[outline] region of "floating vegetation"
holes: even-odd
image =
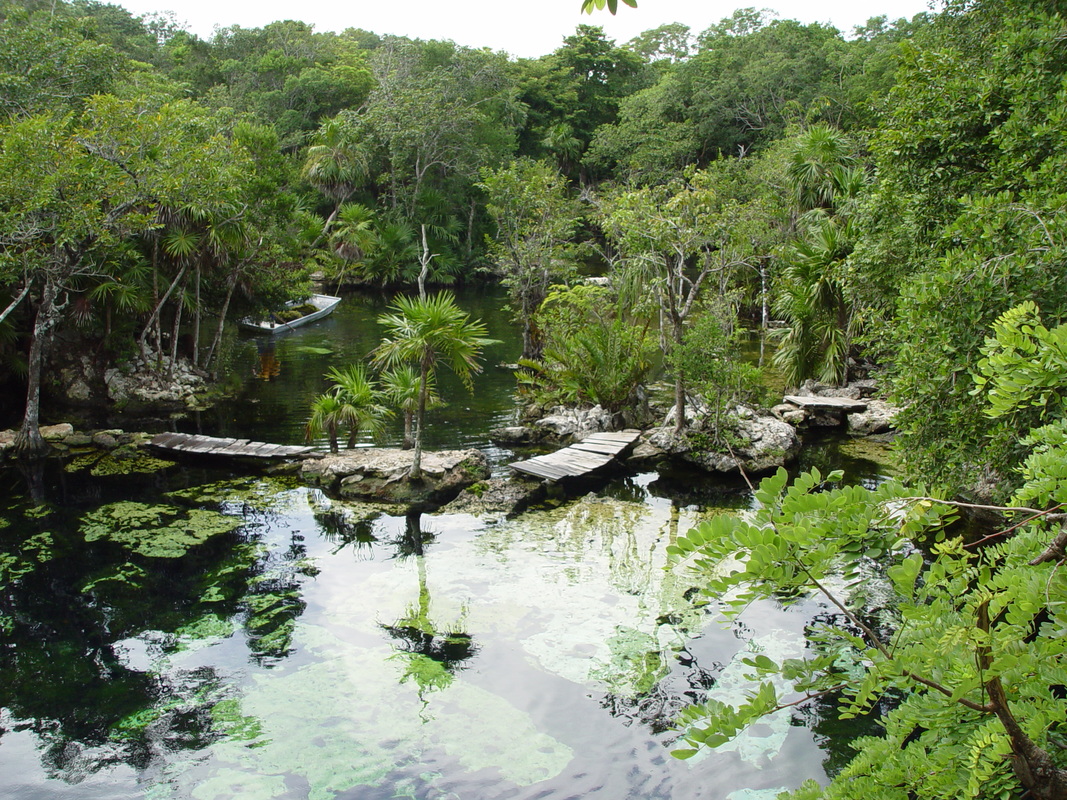
[[[175,466],[175,461],[157,458],[145,452],[137,450],[117,450],[109,453],[91,453],[79,456],[68,462],[64,467],[65,471],[72,473],[88,470],[93,477],[138,474],[151,474]]]
[[[300,346],[293,348],[295,352],[304,354],[317,355],[330,355],[334,352],[329,348],[312,346],[308,346]]]
[[[95,575],[81,587],[81,592],[87,594],[106,584],[110,588],[117,586],[124,586],[134,589],[141,589],[148,572],[138,565],[127,562],[109,566],[102,572]]]
[[[184,501],[192,505],[214,504],[238,507],[243,511],[252,511],[263,512],[288,508],[293,501],[288,491],[299,488],[300,482],[293,476],[235,478],[167,492],[167,498]]]
[[[81,531],[86,542],[102,540],[114,542],[131,551],[150,558],[179,558],[191,548],[203,543],[213,536],[233,530],[243,524],[242,519],[203,509],[182,510],[173,506],[155,505],[129,501],[121,501],[105,505],[85,515],[82,520]]]

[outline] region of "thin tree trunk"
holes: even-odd
[[[195,309],[194,324],[192,362],[194,367],[199,367],[200,339],[201,319],[202,315],[201,300],[201,288],[202,266],[198,260],[195,279]]]
[[[40,303],[37,310],[27,364],[27,394],[23,422],[13,444],[15,451],[20,457],[33,458],[43,456],[49,449],[40,433],[40,385],[44,358],[51,332],[58,320],[59,312],[56,302],[58,288],[52,281],[46,281]]]
[[[428,399],[428,380],[429,366],[424,360],[421,366],[420,389],[418,408],[416,418],[415,441],[412,465],[408,474],[408,480],[421,480],[421,461],[423,445],[425,412]]]
[[[236,286],[239,270],[235,269],[228,280],[227,293],[222,307],[220,313],[219,321],[216,332],[204,363],[204,369],[208,370],[212,365],[215,354],[223,335],[224,328],[229,306]]]
[[[157,303],[147,323],[140,336],[138,342],[143,358],[148,361],[146,346],[146,341],[149,331],[156,330],[156,350],[158,359],[162,357],[160,328],[159,323],[162,309],[177,285],[184,275],[186,270],[184,265],[180,270],[163,297]]]
[[[30,284],[29,281],[19,294],[4,310],[0,315],[0,324],[4,321],[29,293],[30,288]]]
[[[176,306],[172,331],[172,336],[170,362],[168,369],[168,380],[172,381],[174,376],[175,368],[178,357],[178,342],[183,311],[184,304],[181,296],[184,292],[184,283],[183,285]]]
[[[414,414],[410,411],[405,411],[403,415],[404,419],[404,430],[402,448],[405,450],[412,449],[413,445],[413,422]]]
[[[675,383],[675,433],[679,434],[685,429],[685,422],[686,396],[684,369],[680,363],[676,366]],[[676,347],[681,347],[684,331],[680,320],[673,320],[673,336]]]

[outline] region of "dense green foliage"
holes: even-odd
[[[699,32],[668,24],[620,45],[587,24],[542,58],[513,60],[503,53],[348,29],[338,35],[287,20],[256,29],[226,28],[204,41],[159,15],[142,19],[93,0],[0,3],[0,364],[25,393],[19,448],[30,454],[45,448],[37,429],[56,342],[109,368],[137,357],[164,382],[182,359],[207,372],[216,365],[228,320],[299,299],[313,270],[337,284],[421,289],[395,301],[377,357],[386,394],[403,413],[419,459],[425,411],[435,403],[434,369],[445,362],[462,377],[479,368],[486,332],[442,294],[426,298],[424,286],[494,278],[504,284],[524,331],[525,379],[542,397],[630,410],[659,359],[674,381],[677,430],[693,397],[714,417],[751,394],[751,375],[735,363],[734,331],[743,321],[783,321],[776,359],[791,386],[809,378],[843,384],[857,366],[875,371],[902,409],[898,450],[906,473],[944,492],[1027,505],[1037,517],[992,546],[973,551],[954,539],[931,546],[918,539],[949,507],[892,484],[876,490],[828,487],[816,476],[766,483],[755,521],[720,521],[679,540],[678,549],[745,568],[703,576],[713,589],[791,597],[812,588],[832,596],[848,623],[814,633],[812,660],[785,666],[753,658],[755,673],[777,674],[811,696],[842,691],[844,707],[858,713],[887,691],[895,699],[883,739],[864,741],[846,773],[874,796],[993,797],[1027,785],[1038,797],[1055,797],[1062,721],[1061,578],[1062,541],[1041,526],[1064,499],[1063,322],[1067,317],[1064,111],[1067,107],[1067,23],[1052,0],[950,0],[940,12],[897,21],[875,18],[852,34],[743,9]],[[357,369],[337,373],[308,420],[310,435],[371,430],[384,413],[376,385]],[[849,604],[851,591],[826,582],[861,553],[889,553],[892,638]],[[690,715],[692,742],[706,745],[785,701],[766,683],[743,712],[712,705]],[[581,285],[588,272],[601,272],[604,286]]]

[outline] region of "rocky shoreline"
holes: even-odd
[[[856,437],[891,433],[896,410],[873,396],[873,386],[861,381],[842,388],[809,383],[768,411],[737,405],[729,415],[729,440],[715,441],[704,428],[705,414],[698,401],[692,404],[690,427],[678,434],[672,425],[673,408],[666,413],[663,425],[647,428],[625,463],[631,468],[654,468],[670,460],[691,464],[711,473],[758,475],[793,462],[802,449],[804,432],[837,427]],[[475,449],[423,453],[422,476],[414,481],[406,479],[415,451],[375,447],[346,450],[336,454],[314,453],[314,457],[284,466],[284,471],[297,472],[303,482],[340,499],[392,505],[406,514],[430,511],[484,515],[515,515],[560,489],[519,474],[493,478],[485,454]],[[489,435],[496,444],[520,448],[533,445],[561,446],[613,429],[613,416],[598,407],[584,409],[560,407],[529,425],[495,429]],[[116,429],[82,432],[67,423],[41,427],[42,436],[58,457],[72,457],[98,451],[120,460],[136,458],[151,446],[152,433],[130,433]],[[16,431],[0,431],[0,459],[10,454]]]

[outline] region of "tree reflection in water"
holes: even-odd
[[[466,608],[454,622],[442,624],[431,618],[432,603],[427,580],[424,547],[433,541],[435,533],[422,528],[420,512],[406,516],[404,534],[393,541],[397,558],[415,557],[419,584],[418,600],[407,607],[402,615],[391,625],[379,625],[392,640],[395,652],[391,657],[404,661],[404,671],[400,679],[401,683],[411,680],[416,684],[423,711],[427,709],[429,693],[447,688],[451,684],[456,672],[466,668],[467,662],[476,655],[478,648],[471,635],[465,629]]]

